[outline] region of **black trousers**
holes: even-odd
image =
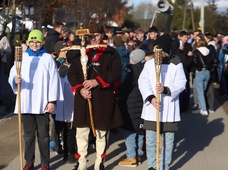
[[[22,121],[24,133],[24,157],[26,161],[26,164],[33,163],[34,163],[35,159],[35,145],[36,137],[37,137],[40,154],[41,164],[49,164],[50,159],[49,144],[50,140],[49,133],[49,117],[48,113],[44,113],[46,114],[22,114]]]
[[[69,154],[75,154],[76,150],[76,128],[74,127],[72,127],[72,123],[70,122],[55,121],[55,126],[56,138],[55,136],[56,142],[59,148],[62,147],[61,144],[60,137],[60,133],[62,133],[64,146],[64,155],[67,156]]]

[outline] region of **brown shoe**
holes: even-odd
[[[32,163],[28,164],[26,164],[23,169],[24,170],[32,170],[32,169],[34,166],[34,164]]]
[[[137,167],[137,162],[136,158],[129,159],[127,158],[125,159],[124,159],[118,163],[120,166],[131,167]]]
[[[46,164],[42,164],[41,170],[49,170],[50,166],[49,168],[49,165]]]

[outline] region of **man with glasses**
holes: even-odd
[[[89,108],[87,100],[90,99],[92,103],[92,107],[96,134],[96,158],[94,168],[96,170],[101,170],[105,168],[103,164],[106,157],[106,153],[109,130],[110,129],[120,126],[122,123],[122,118],[118,108],[116,102],[114,91],[114,84],[117,80],[121,79],[121,64],[120,57],[115,49],[109,46],[106,48],[102,47],[92,48],[86,48],[86,55],[88,56],[87,69],[87,80],[84,80],[82,67],[80,57],[76,58],[72,63],[69,69],[68,74],[68,79],[72,87],[72,89],[75,93],[74,110],[74,119],[73,124],[76,128],[77,152],[76,156],[78,160],[75,170],[87,170],[86,159],[89,140],[89,135],[91,127],[90,116]],[[103,27],[96,23],[92,23],[88,25],[90,31],[90,35],[88,37],[88,44],[95,45],[104,44],[102,40],[104,35]]]

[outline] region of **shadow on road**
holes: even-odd
[[[208,118],[203,116],[190,114],[182,114],[182,120],[180,124],[180,130],[177,132],[176,137],[176,143],[177,145],[174,151],[173,158],[173,160],[178,160],[175,164],[174,163],[170,169],[170,170],[174,170],[179,169],[187,162],[197,153],[201,151],[206,147],[209,145],[213,138],[221,134],[224,130],[224,126],[223,119],[221,118],[216,119],[210,122],[209,123]]]

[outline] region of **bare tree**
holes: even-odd
[[[151,19],[154,14],[155,10],[156,10],[155,7],[156,6],[154,6],[150,3],[142,3],[135,9],[134,13],[135,19]]]

